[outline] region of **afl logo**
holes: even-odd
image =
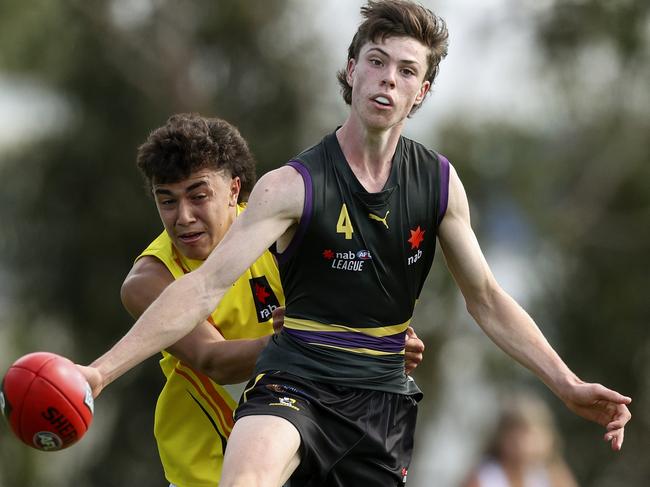
[[[54,450],[59,450],[63,443],[59,436],[51,432],[46,431],[42,431],[36,433],[33,438],[33,443],[35,447],[41,450],[47,451]]]
[[[367,250],[359,250],[356,254],[357,259],[364,260],[368,260],[372,258],[370,252]]]

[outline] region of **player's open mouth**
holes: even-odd
[[[390,107],[392,104],[391,100],[384,96],[377,96],[373,98],[372,99],[372,100],[380,105],[387,107]]]
[[[186,244],[195,242],[201,238],[201,236],[205,233],[201,232],[192,232],[194,233],[189,233],[183,234],[178,236],[179,240]]]

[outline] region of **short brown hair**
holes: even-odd
[[[193,113],[184,113],[171,116],[163,126],[152,131],[145,142],[137,150],[137,165],[150,190],[154,183],[165,184],[178,182],[189,177],[191,173],[204,169],[224,170],[232,177],[239,177],[241,181],[239,201],[246,201],[256,180],[255,161],[245,140],[234,126],[219,118],[209,118]]]
[[[427,57],[428,65],[424,80],[432,84],[438,73],[439,63],[447,55],[448,47],[448,33],[445,21],[426,8],[420,5],[407,0],[369,0],[367,4],[361,8],[361,15],[366,19],[359,27],[348,49],[348,60],[353,59],[357,60],[362,47],[368,42],[380,40],[384,40],[389,37],[412,37],[430,49]],[[349,106],[352,100],[352,89],[346,79],[347,69],[343,69],[337,73],[337,78],[340,84],[342,96]],[[420,105],[412,107],[412,114]]]

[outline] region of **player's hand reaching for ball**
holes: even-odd
[[[83,366],[75,363],[76,366],[84,376],[89,384],[92,390],[93,396],[95,398],[100,394],[104,386],[103,382],[103,378],[100,372],[97,368],[89,366]]]
[[[424,343],[420,340],[412,327],[408,327],[406,332],[405,341],[405,370],[408,375],[423,361],[423,353],[425,348]]]
[[[624,436],[624,429],[626,424],[632,417],[627,405],[631,403],[632,399],[617,392],[595,383],[586,383],[579,381],[573,384],[560,396],[570,410],[586,419],[597,423],[605,427],[607,431],[604,436],[604,440],[611,443],[612,450],[619,451],[622,447]]]

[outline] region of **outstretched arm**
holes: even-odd
[[[268,337],[237,340],[225,340],[217,328],[207,321],[203,321],[187,335],[174,344],[168,347],[167,351],[196,370],[208,376],[221,385],[240,382],[251,376],[258,355],[268,341]],[[144,256],[137,261],[127,276],[121,288],[121,297],[123,305],[134,318],[138,319],[150,305],[175,279],[162,262],[151,256]]]
[[[260,179],[250,196],[247,210],[238,217],[220,244],[215,249],[201,267],[168,285],[154,302],[150,305],[125,336],[89,367],[81,368],[94,390],[99,390],[147,358],[177,342],[205,320],[215,308],[231,285],[270,245],[297,223],[302,213],[304,198],[304,188],[301,176],[291,167],[286,166],[266,174]]]
[[[529,315],[499,286],[487,264],[471,227],[468,202],[464,189],[455,171],[451,167],[448,208],[439,230],[439,240],[449,269],[463,294],[469,312],[487,335],[503,350],[538,376],[571,410],[585,418],[605,426],[607,430],[605,437],[614,450],[619,450],[623,442],[625,425],[631,417],[627,406],[632,400],[599,384],[584,383],[570,370],[549,344]]]

